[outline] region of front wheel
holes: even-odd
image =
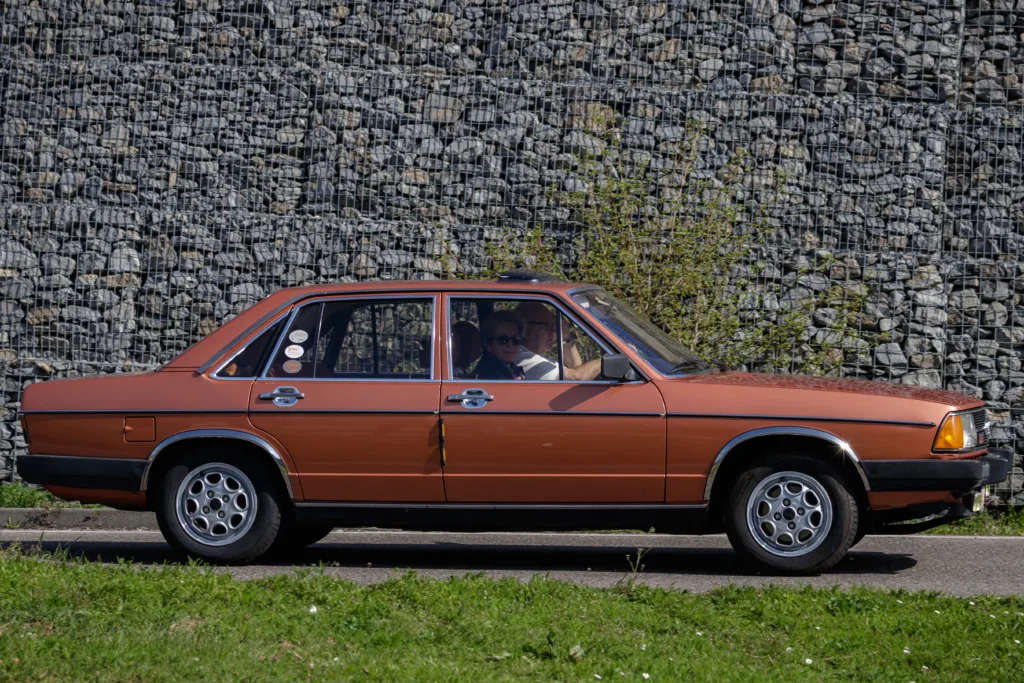
[[[191,455],[173,464],[166,472],[162,479],[156,514],[161,531],[170,544],[192,556],[216,563],[243,564],[253,561],[268,550],[278,533],[281,522],[281,509],[274,483],[266,469],[258,462],[229,453],[219,455],[212,453]]]
[[[772,571],[801,574],[816,573],[828,570],[841,560],[855,540],[858,528],[858,505],[844,482],[828,464],[810,456],[770,456],[738,476],[730,492],[725,515],[726,532],[734,548],[742,557]]]

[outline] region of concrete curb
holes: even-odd
[[[10,529],[48,529],[52,530],[77,529],[158,530],[155,513],[146,511],[124,511],[111,508],[0,508],[0,527]]]

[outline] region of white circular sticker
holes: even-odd
[[[304,353],[303,347],[295,344],[288,346],[285,350],[285,355],[289,358],[295,359],[301,357]]]
[[[308,338],[308,333],[303,330],[293,330],[289,335],[289,340],[295,344],[301,344],[305,342]]]

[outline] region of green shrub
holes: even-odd
[[[527,232],[503,231],[489,244],[490,276],[511,268],[530,268],[557,273],[568,280],[601,284],[704,358],[732,367],[764,371],[837,374],[845,360],[864,353],[880,340],[876,334],[859,330],[860,313],[868,296],[862,285],[842,286],[811,277],[810,267],[786,279],[765,277],[772,264],[765,260],[765,248],[772,231],[767,209],[786,199],[781,176],[756,169],[742,149],[712,175],[698,163],[711,144],[702,127],[690,126],[680,141],[664,148],[656,169],[645,152],[622,149],[614,127],[603,121],[589,121],[588,130],[602,133],[603,150],[576,158],[576,166],[561,188],[549,188],[546,215],[554,219]],[[816,252],[816,270],[828,270],[832,259],[826,252]]]
[[[40,507],[52,505],[59,500],[44,489],[36,488],[20,482],[0,483],[0,507],[24,508],[31,507]]]

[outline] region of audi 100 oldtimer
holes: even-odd
[[[62,497],[127,509],[153,509],[167,542],[190,555],[221,563],[249,563],[267,552],[313,544],[338,525],[450,530],[648,528],[674,533],[726,532],[737,553],[771,571],[804,573],[828,570],[867,533],[911,532],[980,511],[987,486],[1006,479],[1010,453],[988,448],[989,426],[982,401],[958,393],[878,382],[720,371],[705,362],[602,289],[519,271],[490,282],[372,282],[283,289],[269,296],[155,371],[39,382],[25,388],[20,414],[29,448],[16,462],[20,476]]]

